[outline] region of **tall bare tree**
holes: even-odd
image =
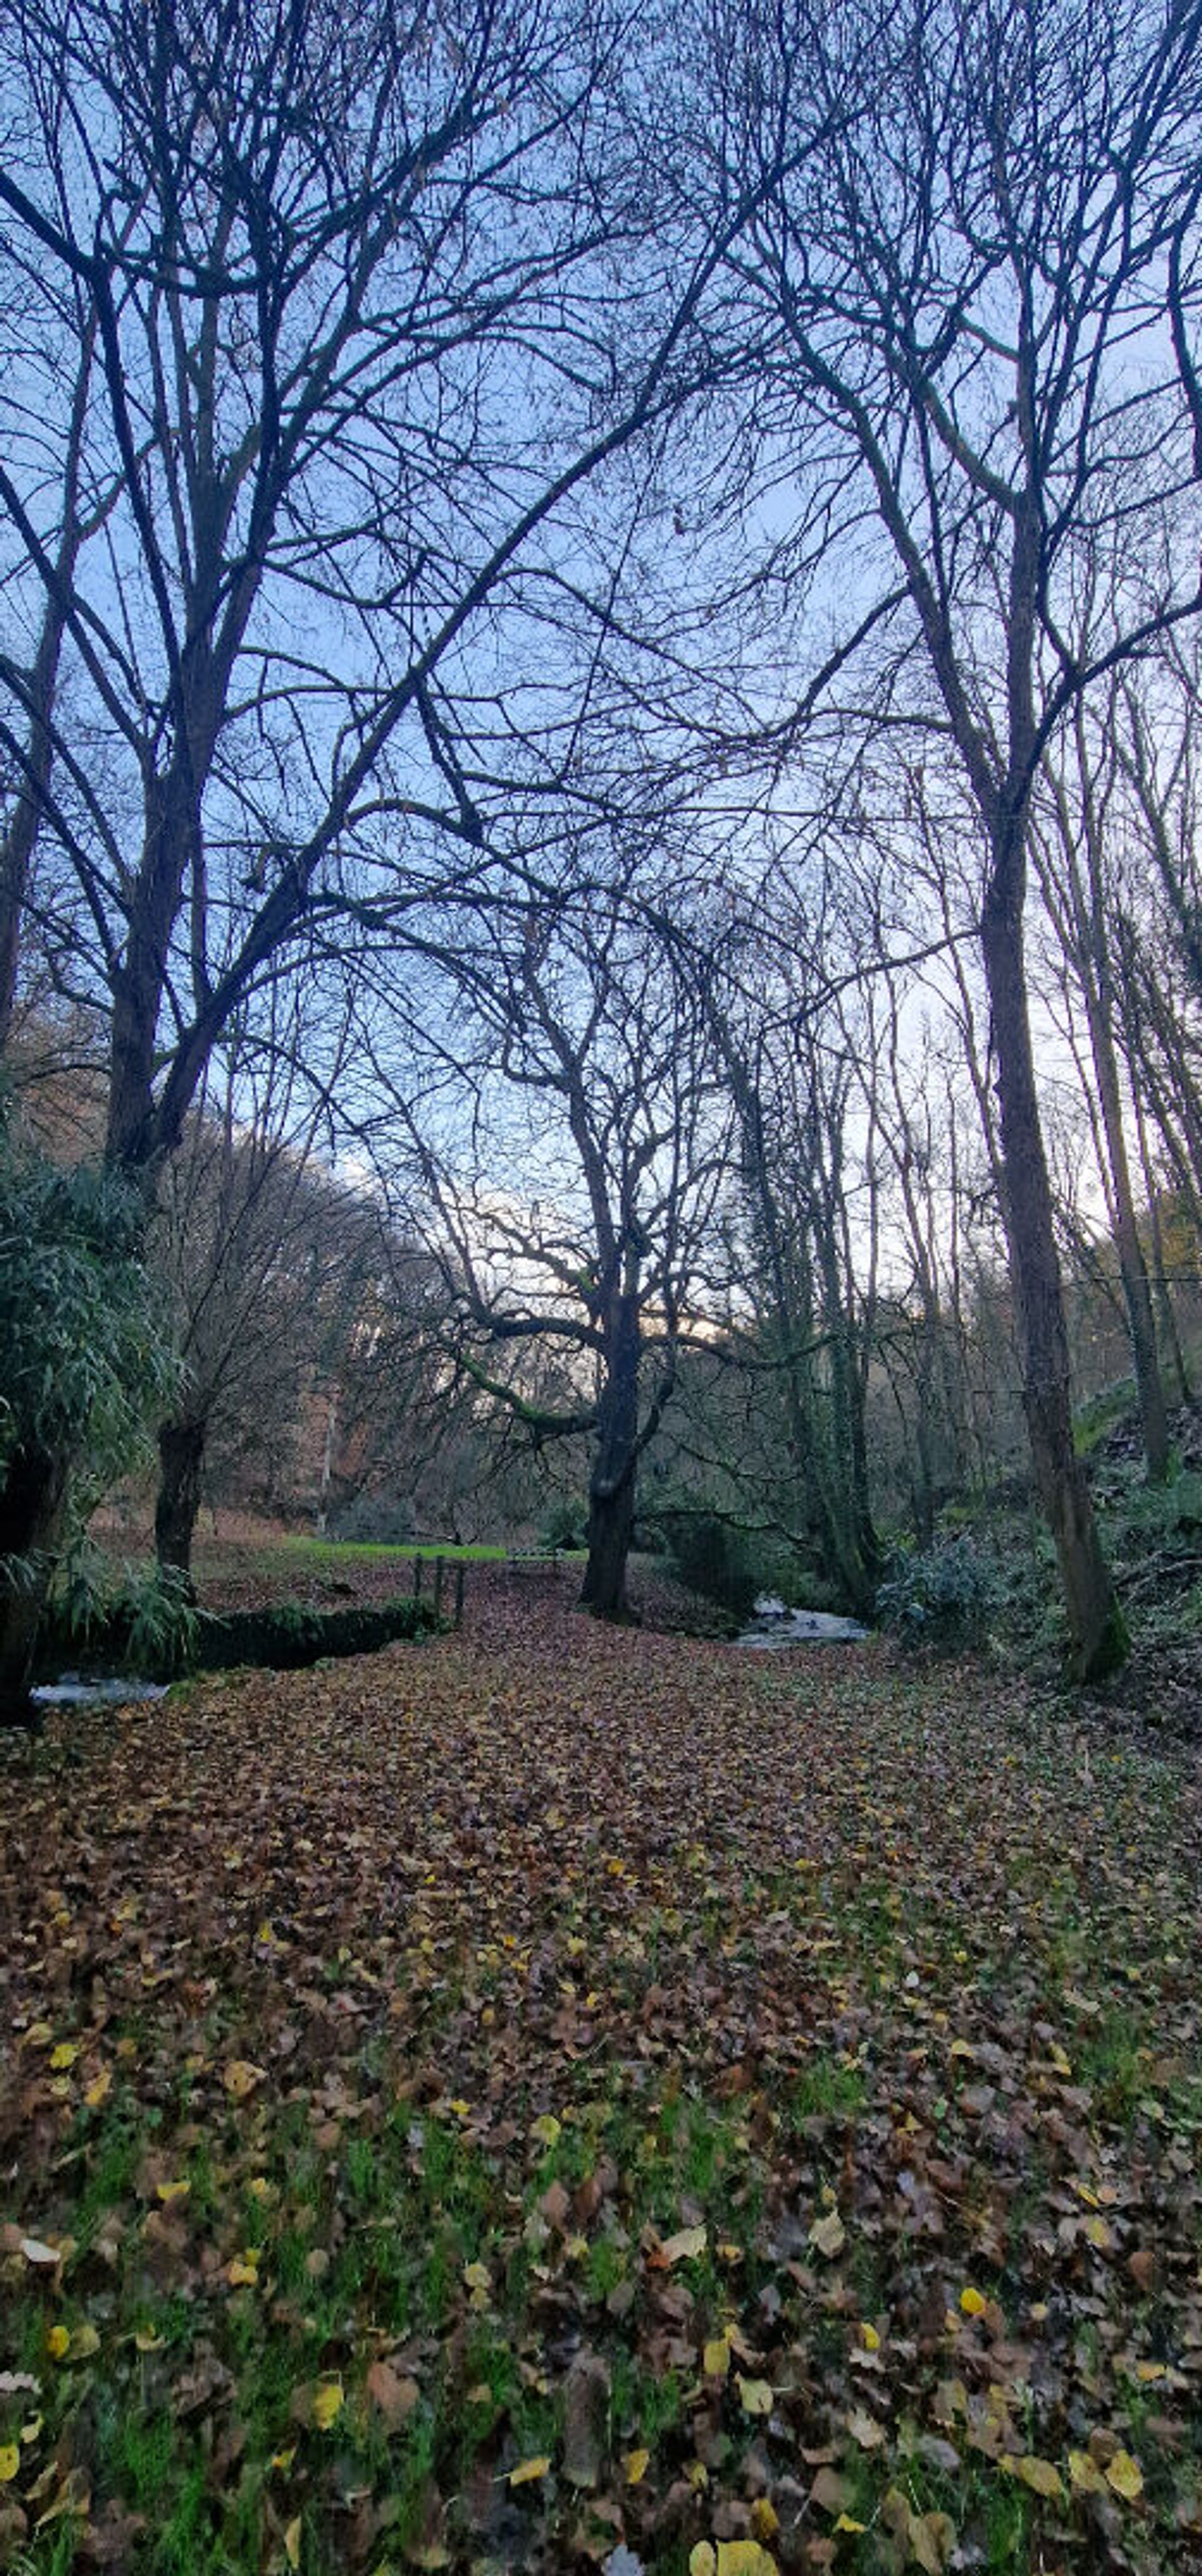
[[[979,936],[992,1013],[1004,1207],[1023,1354],[1026,1410],[1037,1480],[1056,1543],[1076,1668],[1097,1675],[1123,1655],[1126,1639],[1072,1440],[1068,1350],[1027,993],[1023,938],[1031,799],[1043,754],[1084,690],[1201,607],[1196,541],[1185,543],[1182,499],[1202,469],[1198,376],[1201,12],[1192,4],[1146,18],[1116,4],[971,6],[964,0],[818,13],[802,3],[783,12],[744,8],[724,20],[727,110],[709,129],[723,186],[770,161],[782,175],[730,254],[745,306],[759,426],[779,496],[782,452],[794,457],[800,483],[824,475],[846,518],[851,477],[864,519],[884,536],[900,599],[894,621],[909,648],[883,717],[920,723],[934,709],[970,790],[980,844]],[[1082,654],[1073,617],[1073,579],[1085,553],[1112,544],[1121,522],[1124,571],[1104,633]],[[847,576],[861,625],[872,575],[862,541]],[[821,145],[796,162],[787,137],[825,120]]]

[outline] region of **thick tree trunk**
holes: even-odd
[[[1050,1184],[1039,1116],[1029,1022],[1022,938],[1021,873],[995,861],[991,890],[982,915],[982,944],[996,1047],[1006,1224],[1023,1370],[1023,1397],[1037,1485],[1056,1546],[1076,1672],[1081,1679],[1097,1680],[1125,1660],[1128,1639],[1101,1545],[1072,1431],[1068,1344]]]
[[[17,1451],[0,1494],[0,1559],[17,1560],[13,1576],[0,1583],[0,1725],[33,1725],[34,1711],[29,1695],[33,1677],[35,1650],[59,1536],[67,1484],[66,1462],[39,1448]]]
[[[636,1501],[640,1338],[637,1296],[623,1294],[615,1297],[607,1340],[605,1379],[598,1410],[597,1444],[590,1480],[587,1562],[581,1597],[583,1604],[601,1618],[620,1623],[631,1618],[626,1588],[627,1562],[633,1534]]]
[[[160,1571],[181,1577],[191,1592],[191,1551],[200,1501],[202,1469],[207,1428],[205,1419],[164,1422],[159,1431],[160,1480],[155,1513],[155,1544]]]

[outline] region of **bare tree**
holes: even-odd
[[[35,648],[0,667],[11,796],[5,866],[5,953],[26,893],[32,824],[75,889],[73,987],[95,1004],[109,1041],[107,1157],[153,1193],[220,1031],[322,917],[383,909],[393,937],[450,880],[477,892],[487,875],[507,686],[534,656],[542,596],[561,579],[570,496],[669,408],[706,352],[688,336],[714,247],[680,234],[638,268],[648,211],[643,177],[622,133],[617,16],[541,0],[499,14],[488,0],[411,13],[386,0],[348,14],[335,0],[284,0],[277,10],[165,0],[131,11],[114,0],[13,0],[0,39],[15,109],[0,184],[5,284],[46,300],[6,377],[0,523],[9,591]],[[618,307],[612,279],[624,257],[628,298]]]
[[[1180,499],[1202,466],[1197,372],[1200,24],[1196,6],[1141,21],[1117,6],[982,8],[948,0],[935,9],[739,12],[740,111],[710,129],[724,180],[770,160],[783,175],[730,254],[745,302],[760,424],[778,488],[782,447],[841,492],[853,476],[865,516],[887,539],[910,658],[895,673],[885,720],[921,723],[935,710],[971,793],[980,843],[980,940],[992,1015],[1003,1191],[1035,1474],[1056,1542],[1077,1670],[1097,1675],[1124,1654],[1125,1636],[1072,1441],[1068,1350],[1029,1013],[1023,940],[1031,800],[1041,761],[1066,715],[1093,683],[1202,606],[1193,546],[1181,539]],[[1084,554],[1112,544],[1121,525],[1124,572],[1104,632],[1082,656],[1073,619],[1073,575]],[[795,163],[787,137],[827,116],[822,145]],[[865,602],[863,545],[852,597]],[[1179,533],[1166,543],[1166,504]]]
[[[601,1617],[628,1616],[626,1580],[641,1467],[674,1393],[680,1342],[704,1328],[701,1292],[716,1203],[726,1181],[730,1113],[718,1082],[707,1016],[692,982],[631,908],[625,872],[611,883],[481,916],[475,940],[442,963],[459,1005],[438,1060],[454,1077],[453,1107],[440,1140],[411,1108],[402,1113],[434,1221],[429,1247],[441,1264],[455,1366],[540,1442],[574,1434],[590,1442],[588,1556],[582,1599]]]

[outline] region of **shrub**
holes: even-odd
[[[195,1662],[201,1620],[186,1577],[176,1569],[127,1567],[114,1585],[101,1561],[85,1543],[71,1552],[58,1572],[51,1592],[41,1662],[60,1661],[66,1653],[79,1654],[113,1668],[156,1679],[171,1679]]]
[[[134,1462],[178,1383],[178,1365],[161,1332],[160,1301],[140,1258],[146,1212],[128,1184],[97,1167],[82,1164],[65,1171],[12,1137],[9,1103],[0,1097],[0,1485],[30,1457],[61,1457],[70,1462],[71,1519],[79,1527],[106,1486]]]
[[[903,1646],[948,1652],[981,1646],[999,1599],[995,1576],[967,1536],[961,1537],[897,1559],[876,1595],[876,1612],[882,1626],[896,1635]]]
[[[725,1609],[741,1622],[749,1616],[760,1587],[759,1575],[752,1565],[746,1539],[739,1529],[713,1511],[701,1509],[665,1513],[661,1516],[679,1579],[688,1587]]]
[[[550,1504],[540,1527],[539,1546],[549,1553],[559,1549],[576,1550],[583,1548],[587,1544],[588,1502],[580,1497],[560,1496]]]
[[[334,1539],[368,1545],[401,1546],[413,1539],[416,1525],[413,1507],[407,1496],[393,1493],[360,1492],[352,1497],[331,1516],[328,1533]]]
[[[446,1624],[427,1601],[406,1596],[387,1603],[324,1611],[293,1601],[267,1608],[219,1614],[201,1613],[190,1603],[181,1583],[134,1575],[108,1594],[93,1584],[89,1592],[77,1577],[74,1592],[58,1599],[44,1637],[39,1663],[48,1671],[72,1652],[97,1672],[135,1672],[166,1681],[184,1672],[254,1666],[280,1670],[303,1669],[325,1658],[373,1652],[397,1639],[414,1639],[441,1629]]]

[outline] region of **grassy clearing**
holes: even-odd
[[[255,2569],[586,2569],[623,2543],[653,2576],[684,2576],[694,2551],[740,2540],[777,2567],[1185,2570],[1198,2565],[1202,2340],[1196,1811],[1185,1769],[1029,1711],[966,1673],[900,1678],[877,1649],[763,1670],[718,1647],[602,1633],[564,1606],[531,1612],[529,1641],[494,1651],[482,1634],[294,1680],[196,1681],[165,1707],[7,1753],[0,1840],[11,2061],[0,2098],[0,2556],[37,2576],[95,2564],[213,2576]],[[603,2369],[606,2396],[580,2461],[581,2358]]]

